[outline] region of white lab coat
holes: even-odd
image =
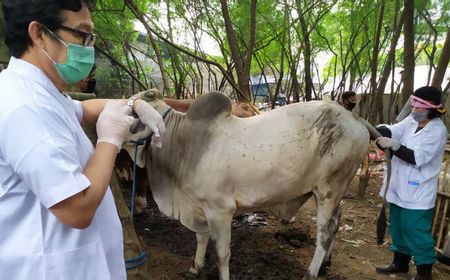
[[[93,152],[93,147],[79,124],[83,114],[81,104],[60,93],[42,71],[33,65],[20,59],[12,58],[7,69],[0,74],[0,262],[0,279],[22,280],[71,280],[126,279],[123,249],[122,229],[112,195],[109,188],[96,212],[92,223],[87,229],[79,230],[65,226],[49,211],[50,207],[90,186],[89,179],[81,173]]]
[[[402,160],[394,155],[392,159],[392,167],[391,180],[386,197],[388,202],[393,203],[403,208],[410,209],[419,209],[424,210],[434,208],[437,192],[437,184],[443,155],[447,138],[447,130],[442,121],[438,118],[432,119],[426,126],[415,134],[418,124],[410,115],[402,121],[396,124],[386,126],[392,131],[392,138],[398,141],[403,145],[410,149],[414,150],[415,160],[416,164],[414,165]],[[386,183],[386,177],[380,195],[383,196]]]

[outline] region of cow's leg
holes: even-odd
[[[331,265],[332,247],[333,249],[335,239],[333,237],[333,240],[327,252],[320,268],[318,274],[318,276],[322,276],[326,274],[326,269]],[[338,223],[339,225],[339,222]]]
[[[146,196],[142,196],[136,195],[136,199],[135,214],[140,214],[144,212],[147,204],[147,201]]]
[[[326,270],[331,264],[332,249],[333,249],[335,241],[335,235],[338,229],[340,222],[340,218],[341,214],[340,211],[341,211],[339,207],[339,214],[337,218],[337,227],[333,235],[332,241],[329,247],[318,273],[319,276],[322,276],[326,274]]]
[[[144,212],[147,205],[147,199],[146,197],[149,184],[148,180],[148,176],[147,172],[145,168],[142,168],[136,167],[136,201],[135,212],[136,214],[140,214]]]
[[[211,238],[215,241],[215,245],[218,258],[218,265],[220,277],[221,280],[229,280],[229,268],[230,252],[231,230],[231,224],[234,210],[232,211],[227,211],[221,210],[208,213],[207,216],[208,225],[210,229]]]
[[[277,216],[281,218],[281,223],[284,224],[288,224],[294,221],[295,221],[295,215],[298,211],[303,205],[311,196],[314,193],[310,192],[294,199],[277,207],[275,213]]]
[[[207,233],[196,233],[197,246],[196,253],[193,265],[189,270],[190,273],[197,275],[199,272],[199,270],[203,268],[205,263],[205,256],[209,238],[209,232],[205,232]]]
[[[326,257],[326,256],[330,257],[335,234],[338,229],[341,212],[339,206],[339,201],[334,200],[325,198],[324,200],[318,201],[317,218],[317,236],[316,247],[314,255],[310,265],[303,279],[316,279],[320,268]]]

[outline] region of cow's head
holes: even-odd
[[[136,94],[131,97],[132,98],[138,98],[147,102],[156,110],[162,115],[168,107],[164,102],[163,100],[163,96],[160,90],[156,89],[149,89],[144,91],[143,91]]]
[[[138,167],[143,168],[145,165],[145,150],[148,145],[142,145],[136,146],[134,143],[138,142],[151,136],[151,130],[140,122],[136,122],[131,128],[132,135],[129,136],[125,142],[122,147],[128,153],[130,157],[134,160],[136,147],[138,151],[137,152],[136,163]],[[150,104],[159,114],[163,115],[169,107],[164,102],[162,93],[157,89],[150,89],[137,93],[130,98],[138,98]]]

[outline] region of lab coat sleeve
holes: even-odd
[[[0,130],[3,134],[0,138],[0,152],[5,160],[38,198],[44,206],[48,208],[82,191],[90,186],[90,180],[82,173],[83,169],[78,160],[76,142],[70,129],[65,125],[63,119],[50,108],[24,105],[15,109],[4,118],[0,124]]]
[[[402,121],[393,125],[391,125],[387,126],[391,132],[391,138],[396,140],[399,141],[401,140],[402,136],[403,136],[408,124],[409,124],[410,120],[411,117],[407,117],[409,118],[406,118]]]
[[[447,138],[447,132],[445,128],[435,127],[435,129],[429,133],[423,136],[423,139],[416,144],[411,148],[414,152],[416,164],[417,167],[420,167],[425,164],[431,161],[435,157],[437,153],[443,152],[443,148],[445,147],[445,143]]]
[[[74,104],[75,108],[75,112],[78,120],[81,124],[81,122],[83,118],[83,110],[81,102],[77,100],[72,100]]]

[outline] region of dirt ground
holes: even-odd
[[[311,261],[315,247],[315,234],[316,230],[315,219],[316,207],[312,198],[300,210],[296,216],[296,221],[288,225],[283,225],[276,219],[262,212],[257,215],[246,216],[233,222],[232,231],[230,269],[231,279],[301,279]],[[354,198],[344,199],[341,204],[342,208],[342,218],[333,251],[332,262],[325,276],[318,279],[330,279],[337,280],[350,279],[354,280],[365,279],[412,279],[416,271],[412,262],[410,266],[410,273],[401,275],[380,275],[375,272],[375,266],[390,263],[393,255],[389,250],[389,244],[380,247],[376,245],[376,221],[381,205],[381,200],[378,195],[381,178],[381,164],[370,166],[371,174],[366,200],[358,200]],[[218,270],[216,264],[216,256],[212,242],[208,246],[205,268],[197,278],[187,272],[192,263],[195,252],[195,234],[186,229],[178,222],[164,217],[151,199],[144,213],[135,218],[135,227],[144,249],[150,255],[147,264],[152,279],[218,279]],[[437,263],[433,269],[433,280],[450,279],[450,267]],[[357,191],[357,184],[355,179],[348,194],[355,195]],[[256,218],[249,222],[244,222],[251,218]]]

